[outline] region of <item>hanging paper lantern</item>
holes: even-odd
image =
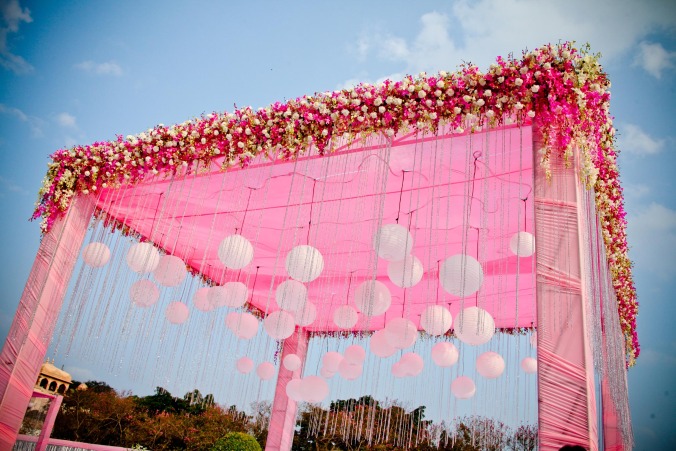
[[[306,286],[300,282],[293,280],[287,280],[278,285],[276,290],[275,297],[277,303],[280,308],[287,311],[294,312],[302,309],[307,300],[308,295]]]
[[[251,339],[257,334],[259,325],[258,319],[250,313],[246,312],[238,313],[240,312],[229,312],[225,319],[226,326],[232,331],[234,335],[241,339]]]
[[[207,294],[207,298],[214,308],[225,306],[235,308],[241,307],[247,302],[248,290],[245,284],[241,282],[228,282],[221,286],[211,287]]]
[[[486,310],[476,307],[469,307],[460,311],[455,320],[454,332],[461,342],[474,346],[483,344],[491,340],[495,332],[495,323],[493,317]]]
[[[253,360],[248,357],[242,357],[236,361],[236,367],[239,372],[243,374],[247,374],[253,370],[254,364]]]
[[[288,397],[294,401],[299,402],[303,400],[303,384],[301,379],[292,379],[287,383],[285,391]]]
[[[320,374],[323,378],[327,379],[331,379],[335,374],[335,372],[332,372],[327,369],[328,368],[322,367],[320,369]]]
[[[160,257],[159,262],[153,273],[155,280],[161,285],[169,287],[174,287],[180,285],[186,277],[187,273],[185,263],[178,257],[171,255],[165,255]]]
[[[474,381],[470,378],[466,376],[460,376],[455,379],[451,384],[451,390],[453,394],[456,398],[463,399],[468,399],[474,396],[476,391],[476,387]]]
[[[404,349],[413,345],[418,337],[418,332],[414,323],[406,318],[393,318],[386,324],[385,328],[386,338],[390,345],[398,349]]]
[[[144,242],[134,244],[129,250],[126,256],[127,263],[131,270],[138,273],[148,273],[154,271],[158,265],[160,260],[160,255],[158,251],[151,243]]]
[[[307,301],[301,309],[296,311],[294,314],[295,321],[297,325],[302,327],[306,327],[312,324],[315,320],[317,316],[317,309],[315,305],[311,301]]]
[[[408,255],[402,261],[392,261],[388,263],[387,270],[389,278],[394,285],[404,288],[409,288],[414,286],[419,283],[423,276],[424,271],[423,266],[419,259],[412,255]]]
[[[529,374],[533,374],[537,372],[537,361],[535,358],[529,357],[525,357],[521,362],[521,367],[523,371]]]
[[[399,361],[399,362],[403,369],[406,376],[410,377],[414,377],[418,375],[422,372],[424,366],[424,362],[421,356],[414,352],[410,352],[403,355]]]
[[[501,355],[495,352],[489,351],[483,353],[477,357],[476,366],[478,373],[484,377],[491,379],[499,377],[503,372],[505,367],[505,363]]]
[[[360,364],[354,364],[350,363],[345,359],[343,359],[338,366],[338,372],[343,379],[348,380],[354,380],[361,376],[364,367]]]
[[[406,377],[406,370],[399,360],[392,365],[391,370],[392,375],[397,378],[402,378]]]
[[[208,293],[210,289],[209,287],[203,287],[198,289],[195,293],[193,297],[193,303],[197,309],[201,311],[206,312],[213,310],[214,306],[210,303],[208,297]]]
[[[283,362],[284,367],[288,370],[293,372],[301,368],[302,362],[301,358],[295,354],[289,354],[284,357]]]
[[[160,294],[159,290],[155,284],[148,280],[139,280],[130,286],[130,297],[133,303],[140,307],[147,307],[153,305],[158,301]]]
[[[181,324],[185,322],[188,318],[189,314],[189,310],[187,305],[181,302],[176,301],[170,303],[165,311],[165,315],[169,322],[173,324]]]
[[[450,312],[446,307],[434,305],[424,309],[421,315],[420,323],[422,328],[429,334],[435,336],[439,336],[444,334],[452,327],[452,316]]]
[[[310,282],[316,279],[322,273],[324,266],[324,261],[321,252],[312,246],[304,245],[300,245],[295,247],[287,254],[286,263],[287,274],[294,279],[301,282]]]
[[[277,340],[282,340],[287,338],[292,335],[295,329],[295,318],[290,314],[283,311],[275,311],[267,316],[264,321],[264,327],[269,336]]]
[[[335,324],[342,329],[346,329],[350,330],[357,324],[358,320],[358,313],[352,306],[344,305],[337,308],[334,313],[333,318]]]
[[[527,257],[533,255],[535,250],[535,237],[531,233],[527,232],[517,232],[511,237],[509,245],[511,252],[516,255],[520,257]]]
[[[534,331],[530,338],[530,343],[533,348],[537,348],[537,331]]]
[[[469,296],[473,294],[481,288],[483,281],[483,270],[479,262],[471,256],[463,254],[456,254],[446,259],[441,266],[439,276],[441,284],[445,291],[456,296],[463,297]]]
[[[449,367],[455,364],[458,360],[459,355],[456,347],[452,343],[448,342],[439,342],[432,347],[431,354],[432,359],[437,366],[444,367]]]
[[[369,280],[360,284],[355,291],[355,304],[358,309],[367,316],[371,317],[380,315],[386,312],[389,308],[391,304],[391,295],[389,289],[382,282],[375,280]]]
[[[92,242],[85,247],[82,253],[83,261],[88,265],[92,267],[101,267],[107,264],[110,259],[111,254],[110,250],[106,244],[98,242]]]
[[[372,353],[379,357],[383,358],[387,358],[395,353],[397,349],[389,343],[386,333],[384,329],[377,331],[370,337],[369,346]]]
[[[218,250],[218,259],[228,268],[237,270],[246,266],[253,260],[253,247],[249,240],[238,234],[227,236],[220,244]]]
[[[328,371],[333,373],[337,372],[340,364],[344,358],[342,354],[332,351],[328,351],[330,352],[325,353],[322,359],[322,364],[324,368]]]
[[[351,345],[345,350],[344,355],[344,360],[351,364],[361,364],[364,362],[366,355],[366,351],[362,346],[358,345]]]
[[[303,398],[306,402],[313,403],[318,403],[325,399],[329,393],[329,387],[326,381],[322,378],[318,376],[308,376],[302,379],[301,387],[302,387]]]
[[[389,261],[398,261],[403,260],[406,256],[410,254],[413,246],[413,238],[409,231],[403,226],[396,224],[386,224],[381,227],[375,235],[373,241],[373,246],[379,257]]]
[[[261,380],[268,380],[274,377],[275,372],[276,368],[272,363],[268,362],[263,362],[257,366],[256,372],[258,376]]]

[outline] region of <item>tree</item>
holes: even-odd
[[[261,451],[261,448],[255,438],[247,434],[239,432],[232,432],[227,434],[216,442],[212,448],[212,451]]]

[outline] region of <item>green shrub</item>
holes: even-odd
[[[255,438],[247,434],[240,432],[230,432],[220,439],[216,441],[211,451],[261,451],[261,448]]]

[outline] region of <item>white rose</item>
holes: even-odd
[[[426,95],[427,94],[425,90],[421,90],[418,92],[418,96],[421,98],[424,98]]]
[[[523,80],[520,78],[516,78],[514,82],[516,86],[521,86],[523,84]]]
[[[534,85],[531,87],[531,91],[534,93],[537,93],[538,92],[540,87],[538,86],[540,85]]]

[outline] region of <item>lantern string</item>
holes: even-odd
[[[398,206],[398,210],[397,215],[394,221],[398,224],[399,219],[400,215],[403,192],[403,190],[405,179],[406,170],[402,170],[402,180],[399,197]]]

